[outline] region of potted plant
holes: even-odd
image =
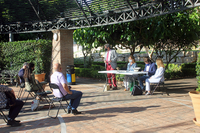
[[[196,66],[196,71],[198,84],[198,88],[195,89],[197,90],[191,91],[189,93],[190,97],[191,97],[194,110],[195,116],[196,118],[193,119],[193,121],[196,125],[200,126],[200,54],[199,52]]]
[[[43,63],[38,60],[36,60],[34,64],[35,64],[34,73],[35,71],[35,79],[36,79],[40,82],[45,81],[45,77],[46,73],[44,73],[43,68],[44,70],[43,65]]]

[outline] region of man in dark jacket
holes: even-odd
[[[144,81],[148,78],[149,78],[153,75],[154,75],[157,68],[156,64],[152,62],[151,61],[148,57],[145,57],[144,60],[145,66],[144,71],[149,73],[146,75],[145,75],[138,77],[138,79],[141,89],[144,90],[144,88],[143,81]]]

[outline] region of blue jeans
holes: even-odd
[[[141,88],[144,90],[144,88],[143,81],[144,81],[151,76],[145,75],[138,77],[138,80]]]
[[[70,99],[70,103],[69,104],[68,109],[72,109],[73,110],[77,109],[78,105],[79,106],[81,98],[82,98],[82,92],[80,91],[71,90],[72,92],[72,94],[68,94],[64,97],[67,99]]]

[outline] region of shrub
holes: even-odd
[[[183,74],[183,76],[196,76],[196,63],[185,63],[181,65],[181,71]]]
[[[196,76],[196,69],[194,68],[181,68],[181,71],[184,77],[191,76]]]
[[[75,74],[76,76],[85,77],[92,77],[91,74],[91,69],[89,68],[76,68],[75,66]]]
[[[196,76],[198,84],[198,88],[195,90],[200,91],[200,54],[199,52],[196,66],[196,75],[198,76]]]
[[[37,70],[37,72],[43,72],[48,73],[50,72],[51,54],[52,48],[52,44],[51,40],[27,40],[29,41],[24,41],[8,42],[4,42],[0,44],[2,48],[2,52],[5,57],[4,56],[5,68],[8,70],[14,70],[18,71],[22,66],[22,64],[25,62],[29,62],[27,63],[33,62],[35,65],[35,70]]]
[[[182,69],[187,68],[195,68],[197,63],[183,63],[185,64],[181,64],[181,68],[184,68]]]
[[[116,80],[119,81],[123,81],[123,80],[125,76],[124,74],[117,74],[116,76]]]
[[[173,72],[181,71],[181,66],[178,66],[178,64],[168,64],[168,68],[167,71],[175,71]]]
[[[105,67],[100,65],[93,65],[92,63],[92,70],[97,70],[98,71],[105,70]]]

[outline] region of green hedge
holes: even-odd
[[[75,67],[75,75],[81,77],[92,77],[91,74],[91,69],[89,68],[79,68]]]
[[[8,42],[4,42],[0,43],[1,49],[1,51],[4,57],[2,61],[5,63],[3,69],[8,70],[14,70],[18,71],[22,66],[22,64],[25,62],[29,62],[27,63],[33,62],[35,65],[35,72],[37,73],[44,72],[48,74],[50,71],[51,56],[52,46],[52,41],[50,40],[27,40],[29,41],[24,41]]]
[[[198,76],[196,76],[198,84],[198,88],[195,90],[200,91],[200,52],[198,55],[196,67],[196,75]]]
[[[170,64],[169,63],[168,68],[165,72],[165,78],[168,79],[173,79],[186,77],[190,76],[195,76],[196,74],[195,68],[196,64],[197,63],[187,63],[185,64],[181,64],[183,65],[179,66],[176,64]],[[76,76],[85,77],[95,78],[100,79],[105,79],[105,75],[103,74],[99,74],[98,71],[103,70],[105,70],[105,66],[99,65],[95,65],[98,63],[94,63],[91,68],[77,68],[76,66],[75,70]],[[143,70],[145,66],[143,62],[137,62],[137,66],[139,67]],[[123,68],[125,63],[121,63],[123,64],[118,64],[119,69],[120,68]],[[124,77],[124,75],[116,75],[117,80],[120,80],[119,77]]]

